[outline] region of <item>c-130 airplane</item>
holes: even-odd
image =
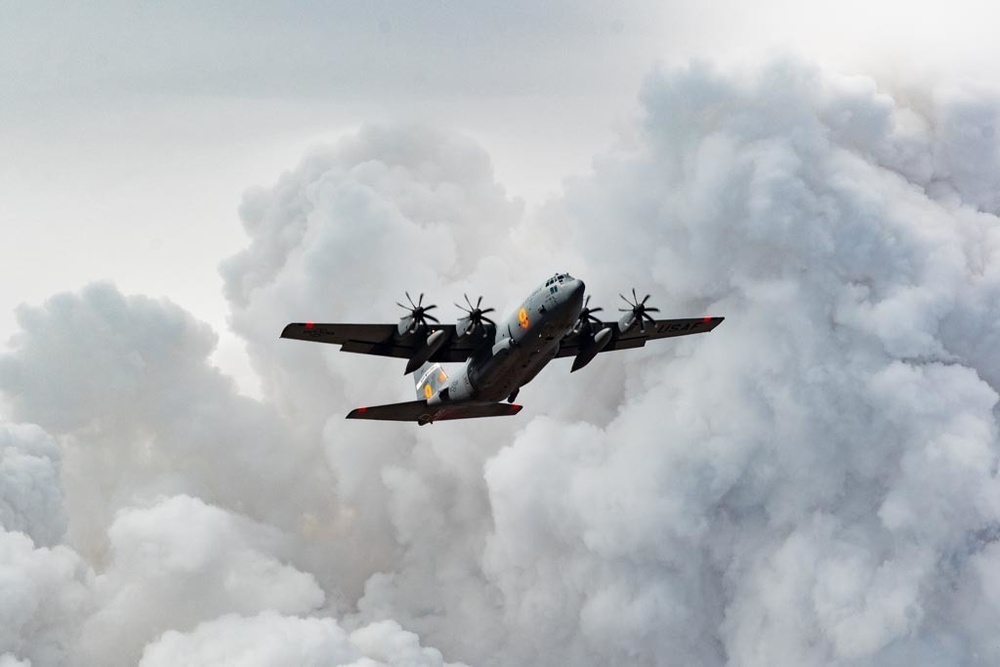
[[[341,345],[343,351],[408,359],[404,375],[416,372],[416,401],[356,408],[347,415],[348,419],[415,421],[420,425],[438,421],[518,414],[522,406],[513,403],[521,387],[531,381],[551,359],[574,356],[571,373],[583,368],[600,352],[642,347],[650,340],[710,332],[724,320],[723,316],[680,319],[654,319],[649,313],[659,309],[646,306],[649,295],[639,302],[633,288],[631,300],[620,294],[629,307],[618,309],[625,314],[616,322],[603,322],[593,314],[603,309],[588,307],[589,297],[584,301],[585,283],[565,273],[557,273],[532,292],[517,310],[499,325],[487,316],[494,308],[481,309],[482,297],[473,305],[465,295],[468,308],[455,304],[466,313],[455,325],[443,324],[428,312],[437,306],[423,306],[423,293],[415,304],[407,292],[408,306],[396,303],[409,312],[395,324],[290,323],[284,329],[280,337]],[[463,369],[450,377],[440,364],[450,362],[465,362]]]

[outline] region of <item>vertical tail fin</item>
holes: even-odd
[[[423,364],[414,376],[416,379],[416,394],[418,399],[429,399],[447,385],[449,379],[447,374],[439,363],[432,364],[428,362]]]

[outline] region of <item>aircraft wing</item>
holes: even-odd
[[[289,323],[282,332],[281,337],[285,338],[341,345],[342,351],[410,359],[425,343],[427,337],[411,334],[398,335],[397,324],[306,323]],[[429,331],[445,330],[446,342],[427,360],[431,362],[464,362],[475,351],[477,340],[467,336],[457,340],[454,325],[434,325]]]
[[[594,325],[591,330],[595,332],[606,326],[612,330],[611,340],[600,352],[643,347],[647,341],[710,332],[723,321],[724,317],[701,317],[699,318],[673,319],[658,319],[651,322],[646,322],[644,331],[636,324],[623,333],[620,329],[618,322],[602,322],[601,328]],[[582,337],[576,333],[569,333],[562,341],[557,357],[577,356],[590,339]]]

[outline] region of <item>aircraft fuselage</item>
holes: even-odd
[[[584,282],[567,274],[558,274],[534,290],[514,312],[498,325],[491,345],[489,339],[471,356],[462,370],[451,378],[446,390],[442,390],[428,401],[429,406],[449,402],[476,402],[493,403],[511,397],[523,386],[532,380],[545,365],[557,355],[561,340],[575,325],[582,309],[585,287]]]

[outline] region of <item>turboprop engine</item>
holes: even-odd
[[[570,372],[574,372],[582,368],[592,361],[596,356],[600,352],[608,345],[612,338],[612,330],[608,327],[604,327],[595,335],[593,339],[588,345],[584,346],[574,359]]]
[[[428,322],[439,323],[438,319],[427,313],[438,306],[431,304],[426,307],[422,305],[424,294],[420,294],[415,304],[407,291],[406,295],[409,306],[396,302],[401,307],[409,312],[399,320],[397,327],[398,336],[404,337],[426,335],[426,339],[423,345],[418,348],[409,360],[405,369],[404,375],[410,374],[430,359],[444,344],[447,340],[448,334],[447,330],[440,329],[431,331]]]
[[[645,332],[645,328],[646,322],[653,323],[656,321],[647,313],[652,312],[659,312],[658,308],[646,306],[646,303],[650,297],[648,293],[641,302],[638,300],[634,287],[632,290],[632,301],[622,294],[618,295],[625,301],[629,308],[619,308],[619,311],[626,313],[619,321],[619,330],[624,333],[637,324],[639,325],[640,331]]]
[[[590,342],[582,346],[580,351],[574,359],[571,372],[575,372],[588,364],[602,350],[608,345],[612,337],[611,328],[603,326],[603,322],[592,313],[604,310],[600,307],[589,309],[590,296],[588,294],[578,318],[579,319],[573,330],[584,339],[590,338]],[[601,327],[596,334],[593,333],[596,327]]]
[[[419,296],[418,301],[415,305],[407,291],[405,294],[409,303],[409,306],[396,302],[398,306],[408,311],[399,321],[397,328],[399,336],[416,333],[418,330],[427,328],[427,322],[439,323],[438,319],[426,313],[438,306],[432,304],[425,307],[422,304],[424,296],[423,292]]]
[[[447,341],[448,333],[445,329],[439,329],[429,334],[424,345],[418,349],[408,361],[404,375],[410,374],[430,359],[442,346]]]
[[[490,334],[491,330],[487,325],[495,327],[496,323],[485,315],[496,310],[493,308],[482,309],[481,306],[483,298],[481,295],[478,299],[474,307],[466,294],[464,295],[468,308],[464,307],[456,303],[456,307],[465,312],[465,315],[458,320],[456,327],[456,333],[460,337],[476,333],[484,338]]]

